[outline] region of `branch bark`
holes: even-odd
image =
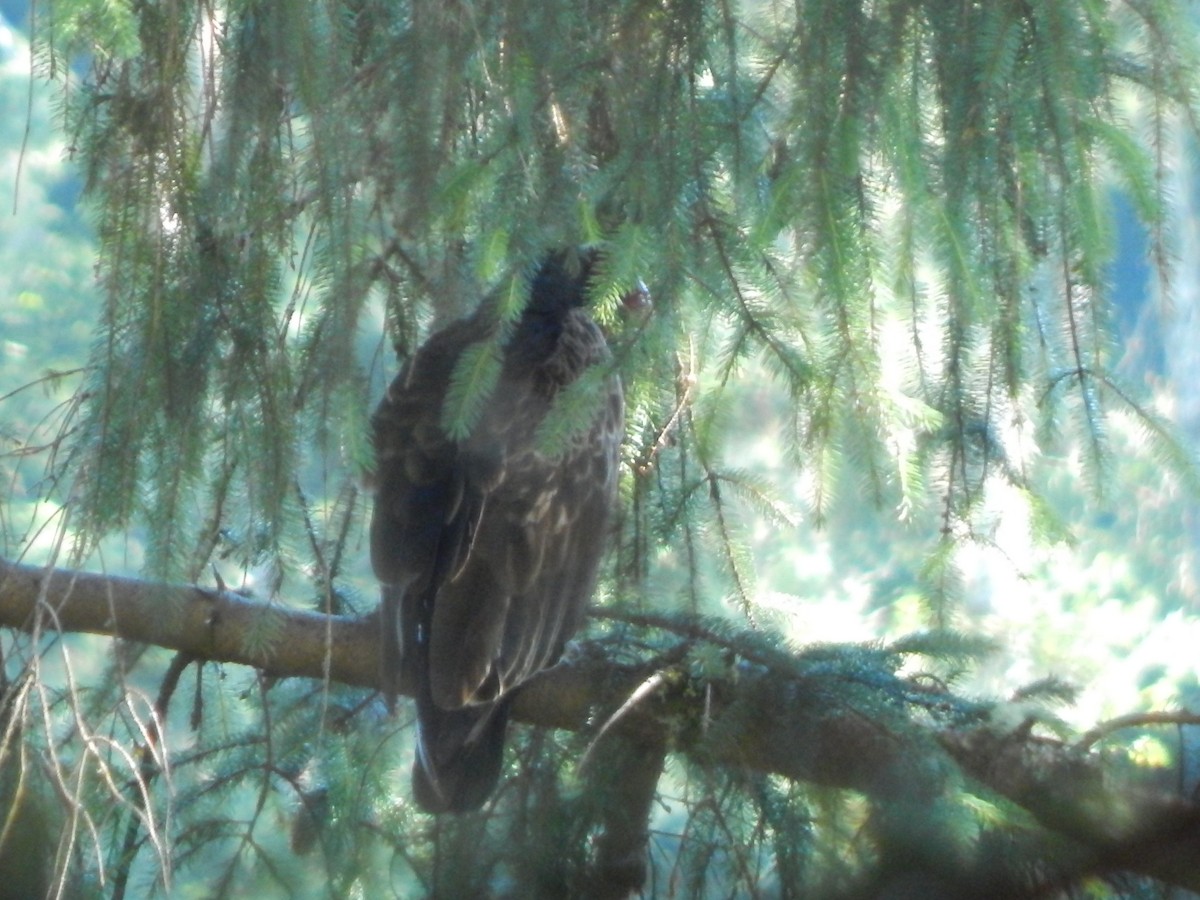
[[[836,701],[837,686],[819,676],[801,678],[757,667],[718,678],[693,676],[685,669],[682,651],[635,665],[614,663],[598,644],[584,644],[562,663],[526,684],[514,703],[513,718],[539,726],[583,731],[620,710],[608,729],[643,746],[667,746],[702,762],[862,792],[902,814],[877,826],[898,836],[946,793],[945,770],[930,764],[931,754],[945,753],[963,774],[1023,808],[1048,832],[1066,840],[1071,850],[1055,857],[1052,867],[1062,879],[1117,870],[1142,874],[1200,892],[1200,804],[1128,785],[1114,786],[1101,756],[1026,734],[998,734],[986,728],[937,732],[907,720],[901,728],[864,709]],[[375,617],[350,618],[262,603],[233,592],[58,569],[48,570],[0,560],[0,625],[36,634],[47,631],[87,632],[160,645],[207,660],[252,666],[271,676],[312,678],[369,688],[380,687]]]
[[[57,569],[49,570],[0,560],[0,625],[31,632],[52,630],[106,635],[182,651],[202,659],[248,665],[276,677],[310,677],[366,687],[378,687],[377,641],[372,619],[337,616],[267,604],[230,591],[157,583],[124,577]]]

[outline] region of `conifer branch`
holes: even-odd
[[[1074,880],[1085,875],[1128,870],[1192,890],[1200,890],[1200,873],[1192,862],[1200,851],[1200,803],[1132,786],[1112,787],[1102,759],[1057,740],[1032,737],[1026,728],[1003,734],[985,725],[944,730],[899,720],[837,697],[827,681],[841,674],[794,675],[756,666],[715,676],[688,673],[678,653],[638,664],[620,663],[586,643],[578,653],[531,681],[515,700],[513,718],[542,727],[584,730],[623,703],[652,674],[665,687],[629,711],[610,731],[643,746],[662,746],[727,767],[860,792],[895,809],[925,809],[945,790],[944,771],[928,761],[941,750],[968,776],[1027,812],[1057,839],[1036,863],[1052,879]],[[305,677],[369,688],[379,687],[377,636],[373,617],[332,616],[266,604],[226,590],[160,584],[124,577],[33,567],[0,560],[0,626],[38,634],[50,631],[91,633],[156,644],[202,659],[250,665],[273,677]],[[263,633],[263,616],[273,617],[270,643],[245,641],[245,633]],[[984,875],[968,866],[957,878]],[[931,841],[927,852],[941,854],[942,843]]]
[[[367,687],[378,687],[377,640],[372,618],[323,615],[317,612],[271,605],[229,590],[157,583],[119,576],[26,566],[0,560],[0,625],[36,634],[52,631],[89,633],[148,643],[190,654],[198,659],[249,665],[275,677],[308,677]],[[244,635],[270,633],[271,641],[245,640]]]

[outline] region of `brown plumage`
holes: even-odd
[[[595,255],[559,252],[549,256],[532,280],[529,303],[504,344],[501,374],[481,417],[464,440],[452,440],[442,427],[442,408],[456,364],[468,347],[496,336],[496,319],[485,303],[475,314],[434,334],[404,367],[373,416],[377,494],[371,530],[371,561],[382,586],[382,661],[385,690],[394,698],[403,679],[414,685],[418,718],[418,751],[413,773],[414,799],[430,812],[459,812],[481,806],[499,779],[511,692],[533,674],[555,663],[579,623],[594,587],[616,489],[618,456],[623,426],[623,398],[616,374],[604,376],[590,426],[576,433],[560,456],[541,452],[535,435],[558,393],[591,366],[608,364],[609,354],[603,335],[582,306]]]

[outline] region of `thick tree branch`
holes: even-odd
[[[608,729],[645,746],[667,746],[709,763],[860,791],[901,812],[894,826],[878,824],[886,839],[911,827],[912,820],[945,795],[945,772],[928,761],[944,751],[966,774],[1029,812],[1046,829],[1065,839],[1071,849],[1051,864],[1066,879],[1085,872],[1132,871],[1200,891],[1200,806],[1180,799],[1110,784],[1101,758],[1056,741],[996,733],[986,728],[941,732],[883,720],[879,715],[838,701],[827,676],[798,677],[764,669],[701,679],[684,670],[680,653],[638,665],[616,663],[586,643],[562,664],[530,681],[516,700],[513,716],[530,724],[576,730],[594,727],[619,708],[622,716]],[[307,677],[364,687],[379,687],[377,632],[373,617],[348,618],[265,604],[228,591],[157,584],[130,578],[29,567],[0,560],[0,625],[29,632],[70,631],[109,635],[183,651],[201,659],[249,665],[275,677]],[[636,703],[626,703],[646,684]]]
[[[377,641],[371,620],[334,616],[263,603],[229,591],[154,583],[137,579],[58,569],[48,570],[0,560],[0,625],[28,631],[86,632],[143,642],[185,652],[201,659],[250,665],[270,675],[321,678],[357,686],[378,687]]]

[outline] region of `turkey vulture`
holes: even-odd
[[[427,812],[462,812],[481,806],[498,782],[512,691],[533,674],[554,664],[579,624],[593,589],[616,491],[618,457],[623,428],[623,397],[618,376],[611,371],[599,378],[591,422],[571,435],[562,451],[551,456],[537,432],[559,393],[592,366],[608,366],[610,355],[602,332],[583,308],[596,252],[557,251],[546,258],[532,279],[527,305],[504,339],[495,309],[485,301],[473,315],[434,333],[400,371],[373,416],[376,494],[371,529],[371,562],[381,585],[382,679],[391,704],[403,681],[414,688],[418,722],[417,755],[413,770],[413,797]],[[468,436],[454,440],[443,426],[443,406],[458,363],[468,349],[495,339],[502,348],[498,382]],[[625,300],[630,306],[648,300],[641,283]]]

